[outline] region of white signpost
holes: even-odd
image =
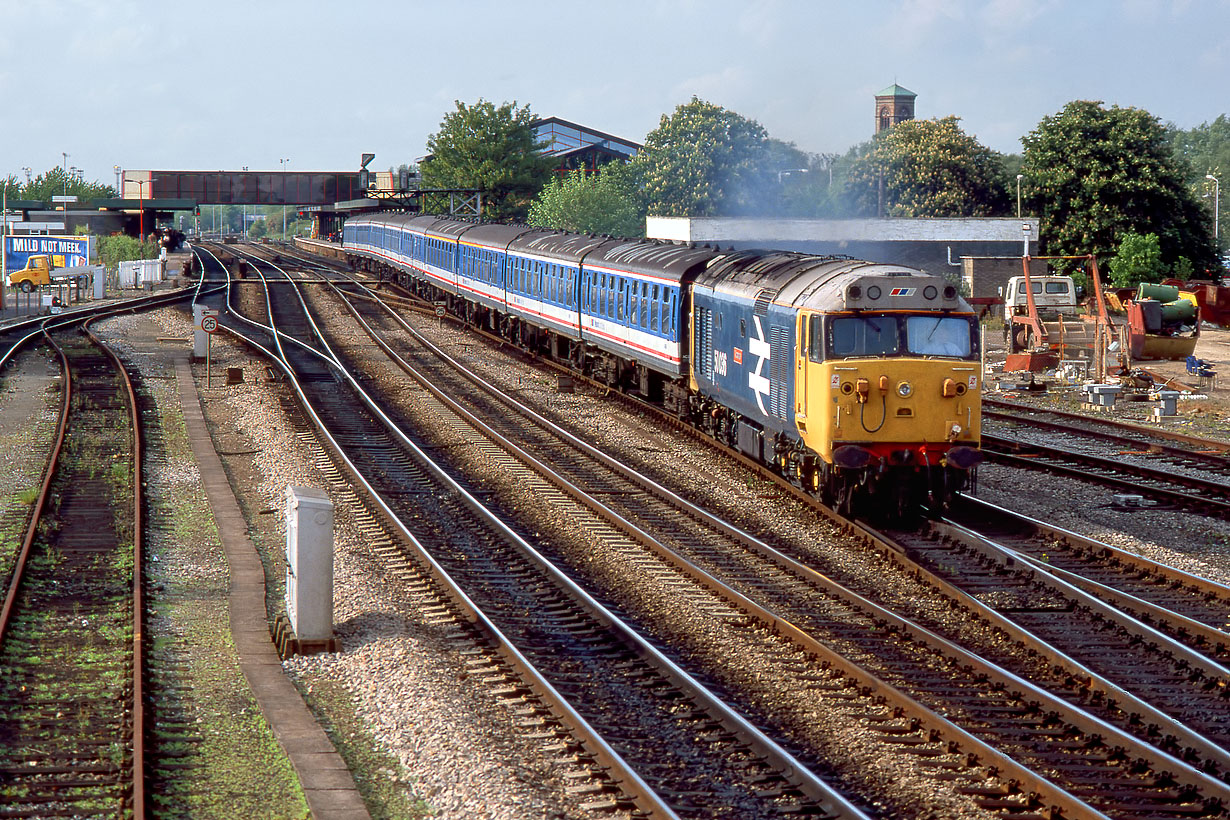
[[[218,331],[218,319],[219,311],[212,309],[207,309],[202,311],[199,328],[207,334],[206,341],[206,363],[207,387],[211,387],[211,345],[212,335]]]

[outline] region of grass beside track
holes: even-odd
[[[223,819],[250,817],[291,820],[308,816],[307,803],[294,770],[263,716],[243,677],[230,631],[227,598],[229,580],[226,560],[192,453],[174,379],[146,378],[143,385],[158,410],[146,416],[146,423],[160,426],[163,460],[147,464],[149,531],[147,567],[151,664],[163,664],[155,683],[152,748],[163,760],[155,764],[156,782],[152,803],[156,817]],[[129,357],[129,366],[143,367],[144,356]],[[107,333],[110,322],[100,327],[100,336]],[[130,331],[116,329],[117,338]],[[164,332],[154,327],[151,336]]]

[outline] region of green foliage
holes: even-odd
[[[1180,131],[1171,127],[1168,134],[1175,156],[1185,160],[1191,171],[1188,181],[1212,213],[1217,187],[1205,175],[1212,175],[1223,181],[1226,170],[1230,168],[1230,119],[1223,113],[1211,123],[1207,122],[1189,131]],[[1230,215],[1224,199],[1230,192],[1221,192],[1223,199],[1217,209],[1220,223],[1219,237],[1223,250],[1230,241]]]
[[[1172,266],[1171,277],[1185,281],[1195,278],[1195,270],[1190,260],[1185,257],[1179,257]]]
[[[116,196],[114,187],[97,182],[85,182],[68,173],[61,167],[57,166],[35,177],[27,184],[23,183],[18,186],[19,192],[16,198],[28,200],[39,200],[50,204],[52,196],[77,196],[77,204],[84,204],[96,199],[108,198]],[[10,176],[9,199],[14,198],[14,186],[17,181],[15,177]]]
[[[1173,155],[1158,120],[1141,109],[1112,107],[1106,110],[1099,102],[1073,101],[1055,116],[1045,117],[1034,131],[1022,138],[1025,149],[1021,173],[1025,175],[1028,212],[1041,218],[1041,239],[1046,252],[1055,255],[1094,253],[1103,259],[1112,256],[1127,233],[1156,234],[1163,264],[1185,256],[1201,271],[1216,263],[1216,256],[1211,239],[1211,214],[1186,185],[1184,164]]]
[[[528,220],[531,225],[569,231],[635,238],[644,237],[644,215],[640,210],[629,172],[624,166],[613,162],[597,172],[586,173],[578,170],[562,177],[556,177],[544,188],[531,206]]]
[[[268,227],[268,218],[264,219],[257,219],[253,220],[248,232],[248,236],[253,239],[259,239],[269,235]]]
[[[1156,283],[1162,279],[1163,267],[1161,250],[1158,235],[1151,233],[1143,235],[1129,231],[1122,237],[1115,254],[1107,264],[1111,284],[1118,288],[1134,287],[1141,282]]]
[[[689,103],[678,106],[671,116],[663,115],[658,128],[647,135],[644,148],[631,162],[648,214],[667,216],[730,216],[775,213],[781,204],[778,172],[807,167],[808,155],[789,144],[769,138],[763,125],[693,96]]]
[[[160,245],[155,242],[142,242],[138,239],[120,234],[115,235],[99,237],[97,244],[98,258],[108,268],[113,270],[117,268],[119,262],[126,261],[157,258],[160,253]]]
[[[1003,157],[961,131],[958,117],[950,116],[941,119],[904,121],[877,135],[866,152],[853,162],[848,175],[847,194],[856,213],[897,217],[974,217],[1008,213],[1009,204]]]
[[[438,132],[428,137],[427,146],[433,157],[421,165],[422,188],[482,190],[487,214],[498,219],[524,219],[531,200],[549,179],[550,160],[537,153],[544,146],[537,142],[531,125],[534,119],[528,105],[518,108],[515,103],[505,103],[498,107],[482,98],[472,106],[456,101],[456,110],[445,114]]]

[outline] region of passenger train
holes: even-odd
[[[381,214],[352,217],[343,226],[343,243],[350,265],[396,281],[426,298],[443,302],[458,316],[608,384],[653,402],[739,451],[770,466],[845,513],[909,515],[926,505],[935,511],[968,483],[981,459],[979,335],[975,313],[945,278],[902,266],[790,252],[729,250],[693,245],[567,233],[520,225],[479,223],[427,216]]]

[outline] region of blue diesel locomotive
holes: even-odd
[[[474,223],[430,216],[366,215],[346,221],[342,240],[351,265],[397,282],[428,299],[445,301],[454,314],[603,382],[651,401],[728,445],[767,464],[845,512],[909,513],[928,503],[936,508],[967,484],[979,460],[980,402],[978,327],[974,313],[944,278],[900,266],[788,252],[726,251],[711,247],[573,234],[519,225]]]

